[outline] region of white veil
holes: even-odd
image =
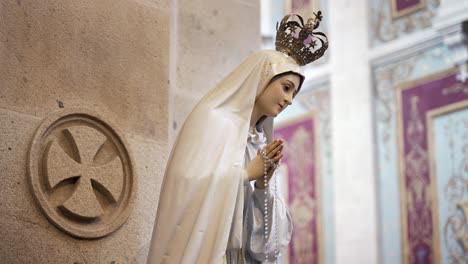
[[[263,50],[251,54],[228,76],[202,98],[187,118],[178,136],[167,164],[161,191],[157,215],[148,259],[148,263],[189,263],[221,263],[228,244],[233,248],[242,248],[243,186],[247,176],[243,167],[244,157],[251,114],[257,96],[261,94],[271,78],[278,74],[291,71],[302,75],[299,65],[290,57],[280,52],[272,50]],[[266,118],[262,125],[269,142],[272,138],[273,118]]]

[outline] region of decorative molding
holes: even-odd
[[[123,224],[129,216],[134,197],[135,181],[133,169],[133,163],[127,149],[128,145],[117,130],[97,114],[85,109],[68,109],[63,111],[52,114],[45,118],[37,130],[31,144],[28,157],[28,174],[32,193],[42,211],[52,224],[71,236],[88,239],[103,237],[113,232]]]
[[[441,63],[447,64],[447,51],[443,49],[442,38],[429,38],[426,42],[422,42],[418,45],[406,50],[402,49],[388,54],[373,61],[373,84],[376,103],[377,102],[375,116],[379,129],[377,139],[385,153],[385,159],[389,161],[390,146],[392,139],[395,138],[393,126],[395,119],[395,91],[396,87],[409,80],[422,77],[441,70],[445,69],[445,67],[440,67]],[[438,67],[431,67],[432,63],[436,63]]]
[[[450,249],[452,263],[461,264],[468,262],[468,257],[466,253],[468,250],[468,200],[460,200],[457,204],[457,210],[455,214],[447,222],[445,231],[446,231],[445,235],[446,239],[452,238],[451,240],[457,243],[452,243]]]
[[[443,89],[457,83],[454,68],[446,71],[400,85],[397,91],[398,137],[400,173],[400,199],[402,238],[403,263],[435,263],[440,256],[437,241],[438,235],[434,225],[432,217],[434,213],[434,197],[430,194],[434,184],[429,174],[430,161],[428,157],[426,112],[460,102],[468,99],[468,95],[460,96],[456,94],[443,94]]]
[[[391,139],[394,135],[394,131],[391,124],[395,121],[396,110],[394,105],[395,99],[395,87],[399,85],[402,81],[410,78],[414,71],[419,61],[422,60],[422,55],[414,57],[409,57],[398,61],[398,63],[388,66],[385,70],[374,72],[374,83],[376,99],[381,106],[380,110],[375,113],[376,122],[382,123],[383,127],[378,134],[381,138],[382,147],[384,150],[386,160],[390,159],[388,150]]]
[[[460,102],[432,110],[427,112],[426,117],[428,144],[428,148],[430,164],[430,178],[432,183],[431,193],[433,202],[432,207],[433,212],[432,219],[434,228],[438,229],[440,224],[439,217],[440,213],[444,211],[445,207],[440,208],[440,202],[443,198],[448,204],[449,215],[446,219],[442,219],[443,223],[443,240],[438,231],[434,233],[435,237],[433,242],[436,250],[436,263],[443,263],[447,262],[457,264],[467,263],[468,259],[468,255],[464,254],[468,249],[468,200],[465,199],[468,197],[468,180],[464,174],[465,167],[468,166],[468,151],[464,150],[468,147],[468,136],[456,143],[456,137],[452,134],[457,124],[462,132],[468,128],[468,117],[454,122],[452,119],[449,124],[445,124],[444,132],[447,144],[450,151],[451,163],[451,170],[444,172],[449,176],[444,186],[437,186],[438,182],[438,176],[444,178],[444,175],[437,175],[437,159],[436,151],[446,153],[442,150],[437,150],[435,136],[435,118],[468,108],[468,99]],[[465,156],[460,158],[462,164],[456,164],[455,156],[457,151]],[[450,260],[443,258],[441,251],[446,248]],[[439,193],[441,189],[445,190]]]
[[[369,57],[370,64],[374,67],[378,67],[382,65],[386,65],[392,63],[396,63],[400,61],[408,58],[426,50],[440,45],[443,41],[443,39],[434,29],[430,28],[423,31],[418,32],[404,38],[399,39],[392,42],[387,43],[371,49]]]
[[[371,40],[371,46],[375,46],[407,36],[423,29],[430,28],[432,24],[431,21],[435,14],[440,0],[419,1],[420,4],[416,3],[411,7],[395,12],[395,8],[392,9],[392,3],[395,7],[395,0],[390,1],[380,0],[373,0],[374,6],[371,11],[372,11],[373,17],[372,22],[373,32]]]

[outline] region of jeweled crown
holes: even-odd
[[[305,25],[302,16],[295,14],[287,15],[282,19],[281,23],[276,25],[277,32],[275,45],[277,50],[286,53],[295,59],[299,65],[303,66],[318,59],[323,56],[328,46],[328,38],[323,32],[314,32],[318,27],[322,18],[321,10],[316,13],[314,13],[314,17],[308,19]]]

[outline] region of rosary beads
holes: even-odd
[[[265,241],[268,241],[268,195],[268,170],[270,167],[275,171],[279,165],[275,163],[267,156],[265,148],[262,148],[261,152],[264,163],[264,198],[264,235]],[[279,254],[278,245],[278,232],[277,221],[272,220],[275,228],[274,232],[275,236],[275,262],[276,262]],[[277,197],[278,185],[277,177],[275,177],[274,198],[274,202],[275,210],[278,211],[276,198]],[[265,252],[265,263],[268,263],[268,252]],[[266,242],[266,246],[270,243],[271,242]],[[267,251],[267,246],[264,250]],[[275,215],[277,215],[277,211]]]

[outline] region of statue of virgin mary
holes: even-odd
[[[288,75],[299,76],[294,95],[298,92],[304,79],[300,66],[304,65],[304,53],[295,53],[289,46],[279,50],[262,50],[249,55],[237,68],[202,98],[187,118],[175,142],[167,164],[162,186],[148,259],[148,263],[166,264],[181,263],[251,263],[274,262],[278,258],[282,249],[288,245],[291,236],[292,226],[287,207],[278,193],[274,192],[275,184],[267,184],[266,173],[272,169],[267,164],[268,157],[263,154],[265,170],[265,187],[260,188],[252,181],[246,170],[247,164],[257,156],[263,157],[259,150],[273,143],[273,116],[264,115],[250,127],[253,111],[258,100],[278,77]],[[310,51],[307,59],[312,61],[320,57],[324,51]],[[283,20],[281,26],[285,25],[292,17],[286,16]],[[302,23],[303,30],[308,29]],[[278,31],[287,29],[279,27]]]

